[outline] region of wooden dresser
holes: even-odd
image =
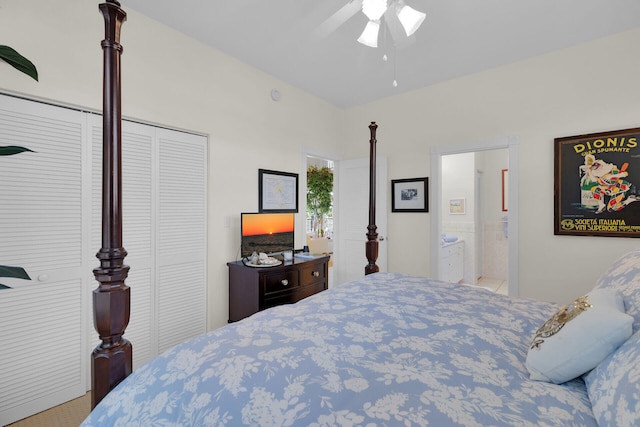
[[[329,256],[310,259],[302,259],[294,257],[292,261],[284,261],[280,266],[266,267],[252,267],[246,266],[240,261],[227,263],[229,270],[229,322],[237,321],[267,308],[279,305],[293,303],[328,288],[328,268]]]

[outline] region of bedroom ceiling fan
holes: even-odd
[[[391,0],[390,2],[386,0],[362,0],[362,12],[366,15],[369,20],[364,30],[357,41],[369,47],[377,48],[381,21],[383,17],[387,25],[394,40],[395,41],[403,36],[399,33],[397,24],[399,23],[404,31],[406,37],[412,36],[425,19],[426,14],[418,11],[406,5],[404,0]]]
[[[406,47],[415,41],[414,34],[424,21],[426,14],[406,5],[405,0],[351,0],[322,23],[314,32],[316,37],[323,38],[327,36],[355,15],[361,12],[367,17],[368,21],[363,31],[356,40],[362,44],[370,47],[377,48],[381,28],[388,31],[396,48]]]

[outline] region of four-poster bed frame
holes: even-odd
[[[367,229],[367,240],[365,248],[368,263],[365,267],[365,275],[371,274],[379,271],[379,267],[375,264],[378,256],[378,238],[377,227],[375,223],[376,211],[376,146],[377,142],[376,137],[377,124],[373,121],[369,126],[371,139],[370,140],[370,162],[369,167],[370,171],[369,184],[369,223]]]
[[[124,283],[130,269],[123,261],[127,254],[122,245],[122,213],[121,102],[120,60],[122,50],[120,39],[120,27],[126,19],[126,14],[120,7],[120,3],[115,0],[108,0],[98,6],[105,20],[105,38],[101,43],[104,56],[103,95],[103,158],[102,189],[102,247],[96,255],[101,264],[93,272],[100,286],[93,291],[93,304],[94,326],[99,335],[101,342],[92,352],[92,408],[98,404],[104,396],[132,372],[132,344],[122,337],[129,322],[130,310],[130,288]]]
[[[559,381],[538,379],[528,374],[532,335],[569,308],[550,303],[497,295],[480,288],[397,273],[377,273],[378,237],[375,221],[376,181],[376,122],[370,124],[369,224],[367,229],[365,277],[288,305],[278,306],[184,342],[132,372],[132,345],[122,337],[129,321],[130,289],[125,283],[129,268],[122,262],[127,254],[122,245],[121,167],[120,28],[126,17],[116,0],[99,5],[105,19],[104,62],[103,181],[102,247],[97,255],[101,265],[93,271],[100,285],[93,293],[94,323],[102,341],[92,354],[92,411],[82,427],[140,424],[151,425],[321,425],[348,424],[449,425],[453,424],[478,425],[638,425],[638,365],[640,346],[640,251],[636,250],[618,259],[592,290],[616,296],[615,308],[606,308],[600,316],[623,319],[628,334],[620,346],[602,339],[586,344],[590,350],[602,340],[611,357],[593,361]],[[594,329],[587,326],[575,328],[559,341],[583,342],[582,331]],[[568,350],[560,343],[546,355],[553,360]],[[568,361],[583,360],[583,349]],[[602,337],[617,335],[602,328]],[[124,379],[123,388],[109,392]],[[558,365],[552,373],[567,369]],[[622,329],[615,323],[611,330]]]
[[[122,223],[121,94],[121,56],[123,48],[120,42],[120,29],[127,16],[117,0],[108,0],[98,6],[105,20],[105,38],[101,43],[104,58],[103,93],[103,143],[102,206],[102,247],[97,254],[100,264],[93,272],[100,285],[93,292],[93,310],[94,326],[102,342],[92,352],[92,409],[96,406],[110,391],[132,372],[132,344],[123,337],[130,318],[130,289],[125,283],[130,267],[123,263],[127,253],[123,246]],[[365,275],[380,271],[376,263],[378,255],[377,227],[375,223],[376,185],[376,122],[369,124],[370,133],[369,222],[365,250],[368,263],[365,267]]]

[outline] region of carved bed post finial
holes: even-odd
[[[369,126],[371,136],[370,143],[370,157],[369,208],[369,221],[366,246],[366,254],[368,263],[365,267],[365,275],[371,274],[379,271],[379,267],[375,263],[378,256],[378,240],[377,227],[375,223],[376,199],[376,134],[377,126],[375,122],[371,122]]]
[[[122,246],[122,192],[120,60],[122,48],[119,42],[121,24],[126,20],[126,14],[119,6],[117,1],[111,0],[98,6],[105,20],[105,39],[101,43],[104,58],[103,95],[103,153],[102,194],[102,247],[96,255],[101,265],[93,270],[96,279],[100,284],[93,292],[94,326],[102,342],[92,352],[92,408],[96,406],[105,395],[132,372],[132,344],[122,337],[129,322],[130,310],[130,288],[124,283],[130,268],[122,262],[128,253]]]

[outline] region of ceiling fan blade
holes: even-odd
[[[350,19],[362,9],[362,0],[350,0],[350,1],[324,21],[312,31],[311,36],[315,41],[320,40],[325,38],[336,30],[348,20]]]
[[[405,48],[416,42],[415,35],[407,37],[403,27],[397,16],[396,7],[393,5],[388,8],[384,15],[384,20],[386,24],[388,32],[390,35],[395,48],[399,48],[400,49]]]

